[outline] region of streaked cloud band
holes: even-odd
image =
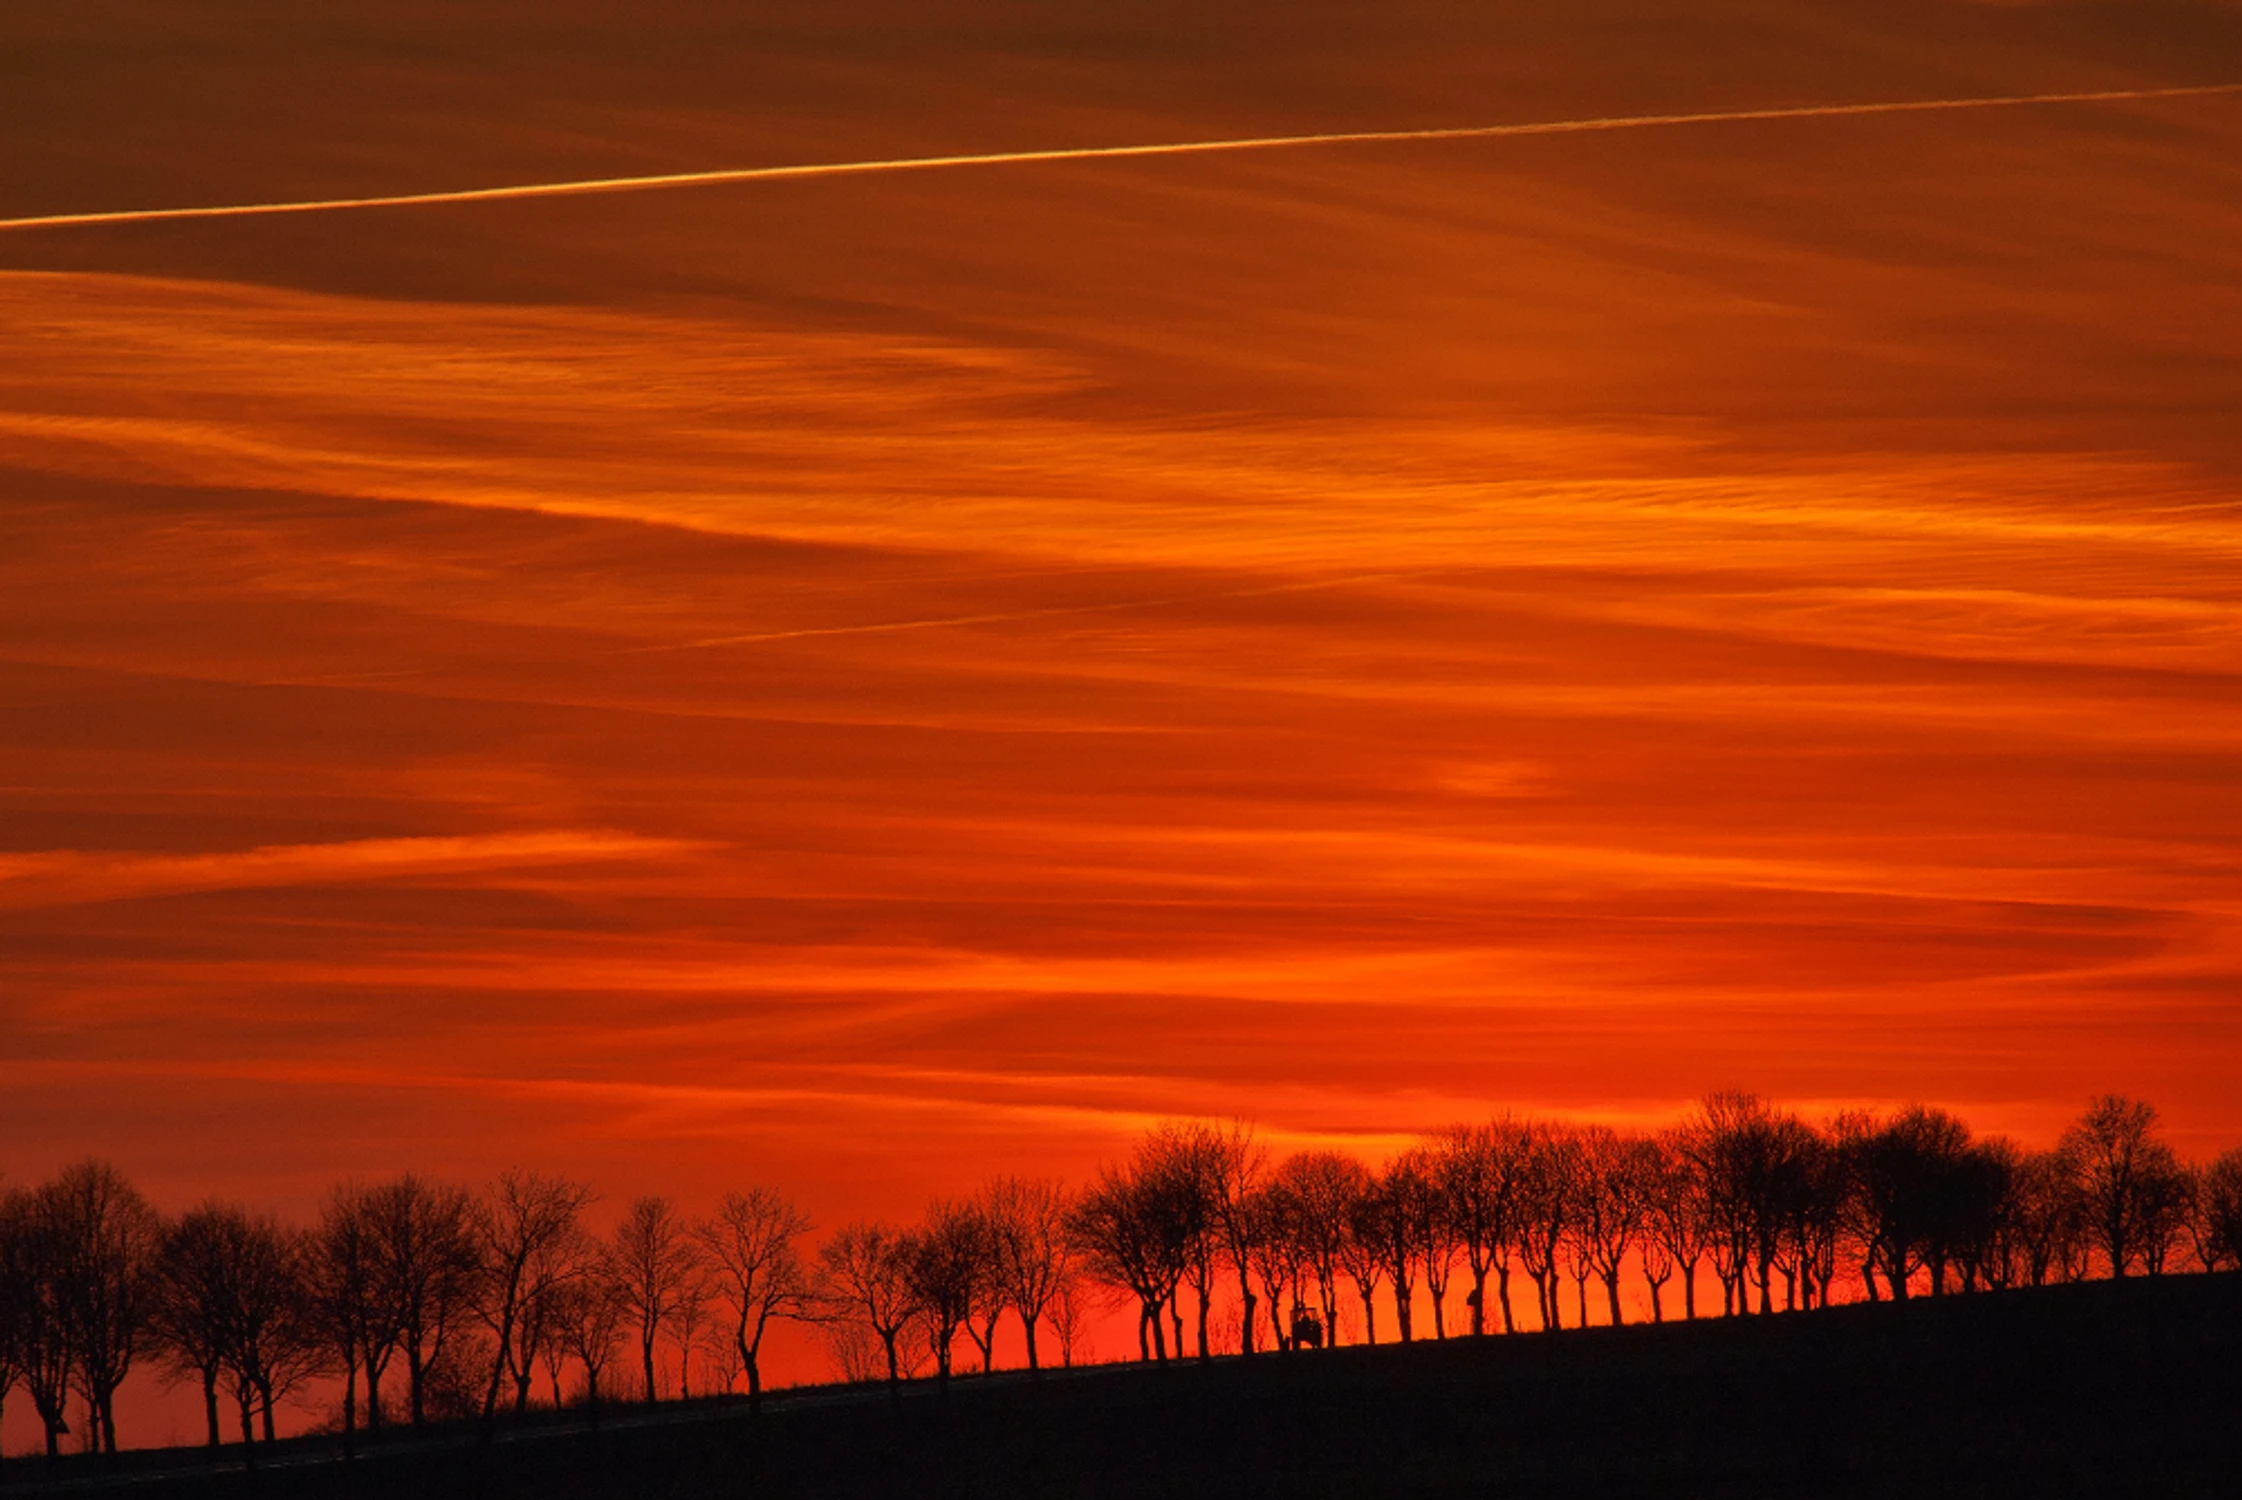
[[[203,891],[232,890],[491,872],[504,869],[648,858],[692,846],[608,829],[548,829],[484,835],[397,838],[273,846],[200,854],[170,854],[68,850],[0,854],[0,911],[72,905]]]

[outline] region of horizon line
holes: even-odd
[[[1069,147],[677,172],[395,194],[205,206],[88,211],[0,219],[0,231],[282,215],[587,196],[688,187],[975,167],[1211,154],[1353,144],[1381,144],[1573,134],[1689,125],[1854,117],[2040,105],[2142,101],[2242,93],[2242,81],[2219,84],[1835,104],[1781,106],[1734,110],[1599,117],[1493,125],[1329,132],[1111,146]]]

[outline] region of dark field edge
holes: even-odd
[[[1155,1367],[1128,1365],[908,1385],[897,1397],[878,1387],[813,1387],[775,1394],[758,1417],[735,1401],[607,1409],[596,1428],[575,1411],[501,1425],[442,1428],[343,1460],[335,1439],[295,1439],[270,1449],[258,1470],[190,1448],[6,1463],[5,1494],[353,1500],[389,1496],[503,1500],[629,1497],[1307,1497],[2242,1496],[2242,1274],[2224,1273],[2010,1291],[1772,1316],[1336,1350]]]

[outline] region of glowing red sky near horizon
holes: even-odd
[[[1241,1113],[1283,1138],[1381,1142],[1500,1106],[1645,1120],[1738,1085],[1810,1108],[1928,1098],[2038,1142],[2103,1088],[2150,1097],[2191,1152],[2242,1140],[2242,422],[2242,98],[986,171],[314,218],[0,236],[0,1174],[18,1183],[86,1152],[112,1157],[171,1209],[209,1191],[303,1214],[336,1178],[418,1168],[472,1180],[515,1161],[701,1201],[739,1180],[775,1181],[818,1213],[899,1212],[996,1170],[1082,1171],[1163,1115]],[[12,7],[0,23],[0,216],[935,152],[2242,79],[2242,13],[2231,8],[1776,4],[1070,6],[858,3],[791,8],[331,5],[316,16],[125,1]]]

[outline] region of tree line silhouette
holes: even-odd
[[[0,1199],[0,1404],[21,1386],[55,1455],[76,1416],[87,1449],[116,1450],[115,1393],[135,1367],[199,1385],[212,1446],[230,1407],[244,1444],[276,1439],[276,1405],[342,1387],[335,1420],[343,1434],[530,1408],[541,1375],[552,1401],[689,1397],[696,1359],[711,1393],[739,1388],[760,1405],[765,1335],[781,1319],[816,1326],[847,1379],[951,1378],[962,1347],[987,1373],[1007,1318],[1019,1327],[1028,1370],[1042,1368],[1045,1334],[1071,1366],[1093,1320],[1133,1306],[1139,1357],[1167,1361],[1195,1357],[1378,1341],[1381,1300],[1401,1341],[1576,1326],[1625,1321],[1624,1281],[1642,1287],[1652,1320],[1697,1317],[1704,1273],[1726,1316],[2110,1276],[2242,1267],[2242,1148],[2193,1167],[2157,1138],[2153,1108],[2115,1095],[2098,1098],[2049,1151],[2028,1151],[1933,1107],[1842,1114],[1815,1124],[1745,1093],[1716,1093],[1677,1126],[1649,1133],[1504,1116],[1430,1133],[1377,1168],[1332,1149],[1277,1156],[1243,1122],[1162,1124],[1078,1191],[1050,1179],[997,1178],[971,1198],[936,1201],[917,1225],[851,1221],[811,1248],[809,1220],[779,1192],[750,1187],[696,1219],[661,1197],[638,1197],[604,1237],[584,1223],[593,1191],[563,1178],[509,1171],[480,1193],[413,1175],[335,1190],[315,1224],[297,1227],[215,1200],[166,1220],[111,1165],[88,1161]]]

